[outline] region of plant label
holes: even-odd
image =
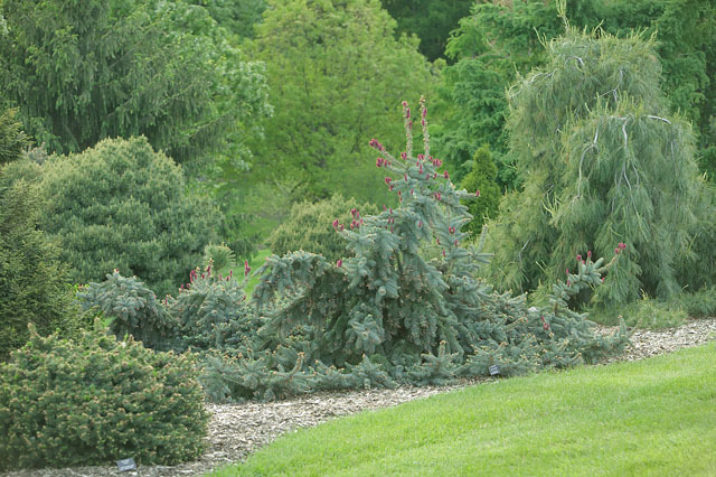
[[[124,459],[116,461],[119,471],[125,471],[136,470],[137,467],[135,462],[133,458],[126,458],[128,459]]]
[[[491,376],[499,375],[500,374],[500,370],[498,365],[493,365],[489,366],[489,372]]]

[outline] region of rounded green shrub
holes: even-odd
[[[161,464],[170,465],[197,458],[203,451],[208,419],[203,403],[204,396],[195,374],[195,366],[191,356],[154,352],[131,339],[120,341],[104,332],[97,323],[94,330],[85,332],[76,341],[58,338],[55,334],[43,339],[32,327],[30,341],[21,349],[13,352],[10,362],[0,365],[0,470],[50,466],[54,467],[105,464],[131,456],[138,464]]]
[[[162,153],[154,151],[145,138],[104,140],[81,154],[51,157],[43,167],[40,188],[47,202],[41,224],[44,230],[58,239],[62,248],[61,258],[72,266],[71,278],[78,283],[101,280],[116,267],[125,276],[137,275],[160,296],[175,291],[181,281],[202,257],[205,245],[212,241],[221,216],[218,210],[207,201],[186,194],[182,169]]]
[[[353,198],[346,199],[339,193],[330,198],[313,203],[307,201],[295,204],[292,208],[288,218],[274,231],[269,240],[269,246],[274,254],[281,255],[294,251],[303,250],[322,255],[328,260],[335,261],[342,257],[346,256],[346,242],[336,232],[332,226],[333,221],[337,219],[342,223],[351,224],[351,210],[355,209],[362,215],[370,215],[378,213],[378,209],[374,204],[366,203],[361,205]]]

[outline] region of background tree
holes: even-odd
[[[416,34],[420,40],[419,50],[429,61],[433,61],[444,56],[445,47],[451,31],[458,26],[458,21],[469,13],[473,0],[382,0],[383,6],[397,22],[397,34]]]
[[[45,142],[51,152],[78,152],[107,137],[127,137],[144,134],[154,148],[164,150],[179,162],[201,158],[226,149],[243,141],[242,132],[265,112],[265,90],[260,68],[244,59],[204,8],[179,1],[94,0],[78,1],[45,0],[38,2],[4,0],[0,10],[6,25],[0,35],[0,99],[16,107],[27,132],[39,142]]]
[[[503,190],[515,186],[517,182],[514,160],[508,156],[507,133],[504,127],[508,107],[505,91],[518,74],[525,74],[533,67],[544,62],[544,51],[540,37],[552,38],[559,35],[563,28],[554,2],[528,1],[519,0],[508,4],[488,2],[474,4],[470,15],[462,19],[459,27],[447,44],[446,56],[456,63],[444,69],[437,108],[441,126],[434,131],[435,150],[455,172],[455,178],[459,180],[472,169],[472,157],[482,144],[488,143],[498,169],[498,182]]]
[[[618,241],[629,245],[619,265],[610,274],[608,285],[599,293],[606,303],[621,303],[638,297],[642,290],[652,296],[667,296],[680,289],[674,268],[688,241],[686,232],[694,222],[697,191],[701,188],[694,159],[694,145],[689,124],[668,115],[668,106],[659,88],[660,64],[654,52],[654,44],[637,36],[619,39],[605,33],[598,38],[569,29],[566,35],[549,43],[547,65],[534,71],[510,90],[511,112],[508,124],[511,132],[510,151],[517,159],[525,187],[504,199],[499,219],[493,224],[490,245],[495,252],[491,275],[504,287],[526,290],[535,289],[541,281],[561,277],[569,263],[564,259],[590,249],[600,256],[613,256],[622,250],[611,251]]]
[[[678,111],[693,124],[697,135],[700,170],[707,172],[712,182],[716,177],[716,5],[709,0],[673,0],[665,3],[663,12],[652,24],[652,29],[658,33],[658,52],[662,59],[664,82],[663,89],[668,92],[672,110]]]
[[[256,152],[250,173],[242,177],[255,184],[273,184],[264,192],[257,186],[255,193],[271,202],[314,200],[337,193],[379,203],[388,199],[387,194],[372,187],[378,174],[361,160],[368,152],[364,139],[381,135],[389,144],[402,141],[403,133],[399,127],[390,127],[385,119],[395,111],[386,105],[398,104],[401,98],[414,91],[427,92],[431,86],[432,76],[428,63],[418,51],[416,38],[395,37],[395,22],[376,0],[319,1],[309,0],[271,1],[257,30],[254,48],[256,58],[266,62],[271,101],[275,108],[275,115],[265,123],[265,141],[255,146]],[[289,208],[282,204],[279,210],[285,215]]]
[[[202,5],[216,22],[230,32],[242,38],[253,38],[255,31],[255,24],[262,22],[262,14],[267,5],[265,0],[192,0],[192,4]]]
[[[508,141],[505,120],[508,109],[505,90],[520,75],[525,75],[534,67],[543,65],[546,59],[542,42],[561,35],[563,30],[556,1],[516,0],[511,2],[487,2],[475,4],[469,16],[464,18],[446,47],[446,55],[456,63],[444,69],[439,101],[435,105],[444,126],[434,131],[436,152],[453,168],[458,179],[469,171],[472,155],[485,141],[489,144],[498,167],[498,181],[503,188],[514,188],[519,182],[515,168],[515,158],[508,155]],[[714,62],[714,39],[716,11],[713,3],[706,0],[638,0],[631,2],[607,2],[588,0],[569,0],[565,6],[567,18],[574,27],[592,29],[599,26],[606,32],[624,38],[633,30],[645,30],[645,35],[657,34],[656,50],[663,66],[664,88],[667,93],[672,112],[679,111],[697,127],[702,171],[711,171],[716,155],[709,145],[714,143],[712,123],[714,105],[716,101],[715,90],[709,72]]]
[[[15,160],[21,157],[21,151],[30,144],[27,137],[21,129],[21,125],[16,119],[16,110],[5,110],[0,115],[0,166],[5,163]]]
[[[136,275],[161,296],[176,291],[191,269],[201,262],[205,245],[215,239],[215,230],[221,222],[220,212],[206,200],[187,194],[181,168],[165,155],[154,151],[145,138],[102,140],[98,145],[79,154],[51,157],[43,167],[39,188],[46,201],[40,224],[41,228],[61,243],[62,257],[72,267],[71,278],[76,282],[100,281],[115,268],[127,276]]]

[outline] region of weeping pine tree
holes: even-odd
[[[490,276],[503,289],[531,290],[560,276],[568,265],[566,258],[587,250],[594,250],[598,256],[616,256],[615,242],[629,244],[616,267],[596,295],[597,302],[608,304],[623,303],[637,298],[642,291],[652,296],[666,297],[680,289],[674,266],[688,254],[689,232],[695,221],[696,198],[702,186],[694,159],[694,143],[689,124],[669,114],[666,101],[659,88],[660,64],[654,52],[654,40],[635,35],[622,39],[597,31],[588,34],[567,27],[566,35],[548,43],[548,64],[518,82],[509,92],[511,107],[509,121],[511,154],[516,158],[525,187],[503,198],[500,217],[492,222],[488,249],[494,252]]]

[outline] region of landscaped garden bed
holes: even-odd
[[[199,475],[230,463],[244,460],[248,455],[286,433],[299,428],[310,427],[329,420],[363,411],[383,408],[457,389],[477,383],[495,383],[495,378],[482,378],[462,384],[424,387],[404,386],[394,389],[374,389],[358,391],[313,394],[276,402],[231,404],[207,404],[206,408],[210,415],[207,449],[199,460],[175,466],[141,466],[141,473],[120,472],[116,466],[82,467],[67,469],[49,469],[8,472],[5,477],[74,477],[79,476],[94,477],[114,475],[121,476],[140,475],[144,477],[167,477],[181,475]],[[633,330],[630,345],[626,348],[624,354],[606,359],[608,363],[639,360],[699,345],[716,339],[716,317],[697,320],[692,320],[680,327],[660,330]],[[612,332],[607,328],[599,328],[606,332]]]

